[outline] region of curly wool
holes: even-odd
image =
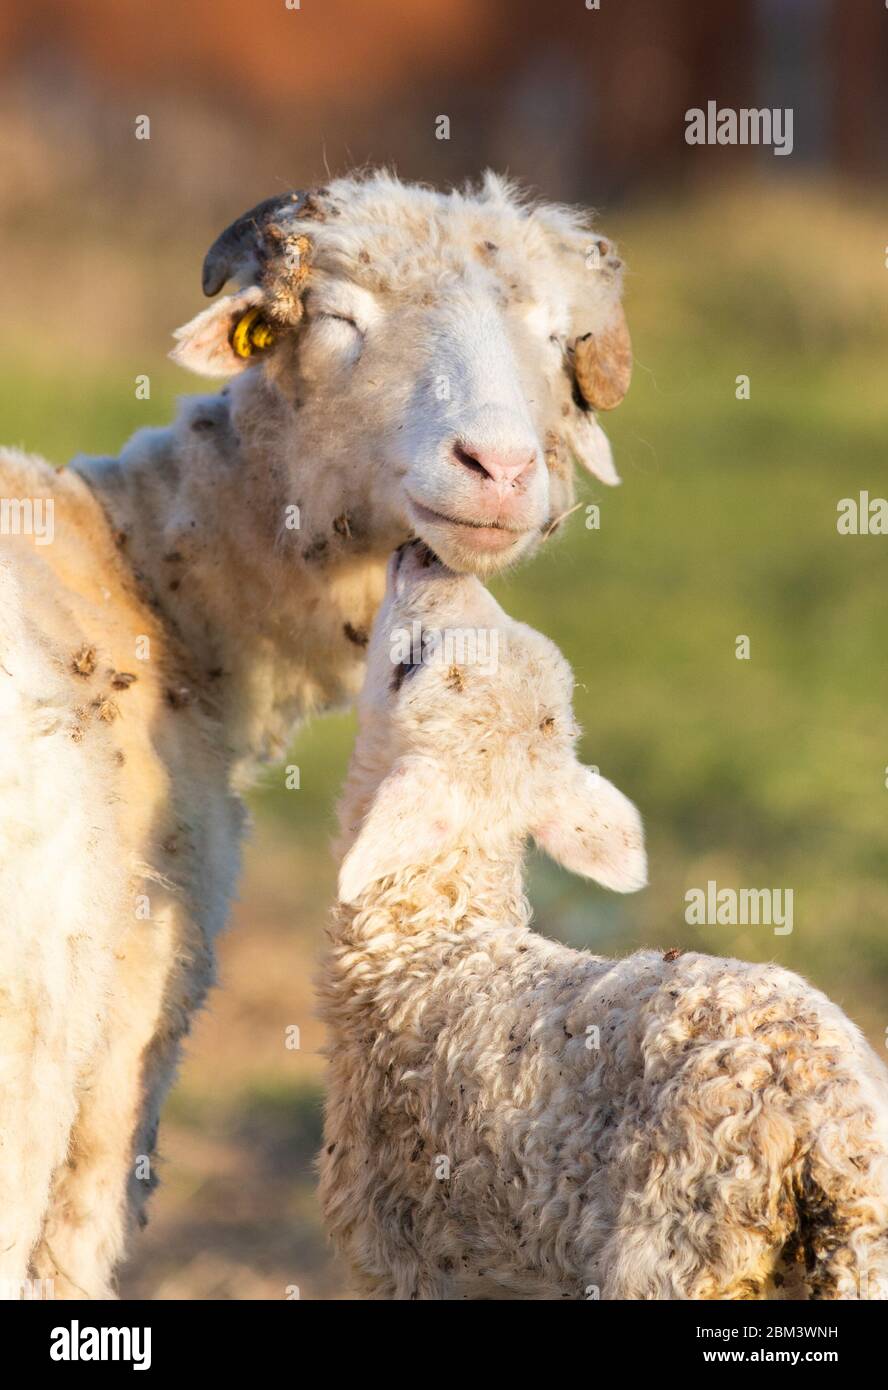
[[[345,856],[320,988],[331,1062],[320,1194],[330,1231],[363,1294],[378,1298],[548,1298],[719,1299],[790,1296],[888,1298],[888,1073],[840,1008],[798,976],[776,965],[647,950],[610,961],[534,934],[521,878],[527,834],[564,866],[622,892],[642,887],[646,869],[639,813],[615,787],[578,763],[568,663],[547,639],[510,619],[474,577],[457,576],[413,546],[390,562],[386,597],[371,638],[357,743],[341,810]],[[500,658],[495,677],[466,661],[457,680],[432,665],[392,679],[390,633],[413,621],[498,631]]]
[[[548,941],[529,930],[527,900],[511,893],[497,897],[487,874],[387,880],[367,894],[359,910],[339,908],[322,989],[323,1012],[333,1037],[320,1195],[330,1228],[364,1295],[387,1298],[736,1298],[808,1294],[823,1298],[888,1298],[888,1102],[884,1069],[840,1009],[796,975],[781,968],[690,954],[669,961],[653,950],[610,961]],[[488,910],[465,909],[477,886]]]

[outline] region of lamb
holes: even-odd
[[[235,885],[246,816],[240,796],[262,762],[280,755],[299,720],[349,702],[360,686],[367,640],[391,549],[415,531],[460,569],[488,573],[530,555],[572,503],[571,455],[608,485],[618,481],[596,411],[614,407],[628,385],[631,362],[618,256],[579,213],[527,202],[494,175],[475,188],[443,194],[378,173],[266,200],[223,231],[205,258],[204,289],[213,296],[233,277],[240,285],[178,331],[175,358],[201,374],[234,378],[222,391],[185,400],[173,425],[137,432],[117,458],[79,458],[60,474],[40,458],[10,449],[0,454],[3,532],[0,554],[0,803],[2,807],[0,967],[0,1293],[29,1278],[52,1281],[56,1297],[112,1297],[115,1269],[154,1182],[158,1116],[186,1032],[213,979],[214,949]]]
[[[526,835],[567,868],[621,892],[643,886],[646,868],[641,819],[622,793],[576,760],[571,670],[551,641],[507,617],[475,577],[455,575],[415,541],[395,555],[370,649],[356,746],[341,809],[344,850],[339,893],[320,981],[321,1009],[329,1030],[329,1082],[319,1190],[328,1227],[364,1297],[404,1299],[724,1299],[810,1296],[829,1299],[888,1298],[888,1072],[841,1010],[803,979],[778,966],[647,949],[613,961],[549,941],[532,932],[521,879]],[[495,632],[498,670],[448,660],[442,641],[428,643],[436,659],[400,665],[400,633],[418,623],[427,633]]]

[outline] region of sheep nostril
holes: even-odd
[[[461,443],[457,441],[453,447],[453,454],[456,460],[464,466],[475,472],[489,477],[488,471],[477,457],[473,454]]]

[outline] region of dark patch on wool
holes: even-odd
[[[188,687],[182,686],[177,687],[168,687],[165,693],[165,697],[168,705],[174,709],[180,709],[185,708],[192,704],[194,699],[193,693]]]
[[[810,1297],[816,1300],[834,1298],[836,1278],[825,1268],[831,1256],[846,1243],[848,1234],[847,1223],[839,1217],[836,1204],[807,1171],[803,1176],[797,1198],[798,1229],[784,1247],[784,1259],[804,1260],[806,1274],[815,1276],[809,1280]]]
[[[355,627],[352,623],[347,621],[343,625],[343,632],[347,639],[355,645],[364,648],[368,645],[369,639],[369,635],[366,629],[362,627]]]
[[[324,555],[328,548],[328,540],[324,537],[320,537],[309,544],[304,551],[304,559],[309,562],[319,559]]]
[[[465,680],[462,672],[460,668],[456,666],[451,666],[448,671],[447,676],[447,684],[448,688],[460,693],[465,689]]]
[[[93,707],[96,711],[97,717],[104,722],[109,723],[118,717],[119,711],[115,701],[108,696],[100,695],[93,702]]]
[[[84,678],[90,677],[95,671],[97,660],[96,647],[84,644],[72,657],[72,668],[74,673]]]
[[[581,392],[575,376],[571,373],[571,394],[574,403],[583,414],[589,414],[593,413],[593,407],[586,401]]]

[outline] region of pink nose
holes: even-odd
[[[477,445],[466,441],[457,441],[453,449],[453,458],[463,466],[500,484],[516,484],[532,471],[536,461],[536,450],[523,446],[514,447]]]

